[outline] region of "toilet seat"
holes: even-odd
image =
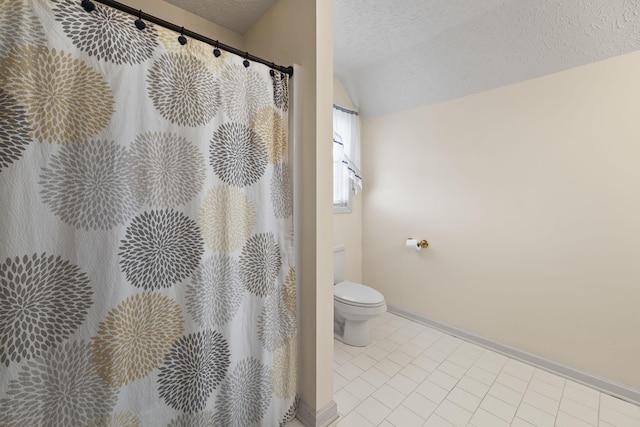
[[[385,300],[383,295],[374,289],[361,284],[347,281],[343,281],[334,286],[334,299],[343,304],[355,307],[370,308],[376,308],[385,305]]]

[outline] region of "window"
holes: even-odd
[[[362,180],[360,172],[360,135],[358,113],[334,104],[333,125],[333,204],[335,213],[351,213],[351,196],[360,192],[362,188]]]
[[[343,144],[334,137],[333,170],[333,198],[334,212],[339,213],[347,213],[351,212],[351,191],[348,174],[343,162]]]

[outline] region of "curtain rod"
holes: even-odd
[[[359,113],[357,111],[346,108],[336,104],[333,104],[333,108],[342,112],[355,115],[359,115]]]
[[[239,56],[251,61],[260,63],[268,66],[271,68],[287,74],[293,76],[293,66],[285,67],[255,56],[240,50],[186,29],[174,24],[126,5],[113,0],[92,0],[108,6],[150,22],[197,40]],[[87,0],[82,1],[84,4]]]

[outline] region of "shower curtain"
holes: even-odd
[[[141,30],[133,24],[136,18],[99,4],[89,13],[78,0],[0,0],[0,426],[282,426],[296,414],[296,288],[293,246],[292,197],[288,163],[288,77],[255,62],[245,66],[243,59],[192,39],[182,46],[177,34],[149,23]]]

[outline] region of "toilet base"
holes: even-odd
[[[370,330],[368,320],[346,320],[345,318],[343,326],[341,323],[341,328],[334,328],[334,338],[348,345],[362,347],[369,345],[371,341],[370,336]]]

